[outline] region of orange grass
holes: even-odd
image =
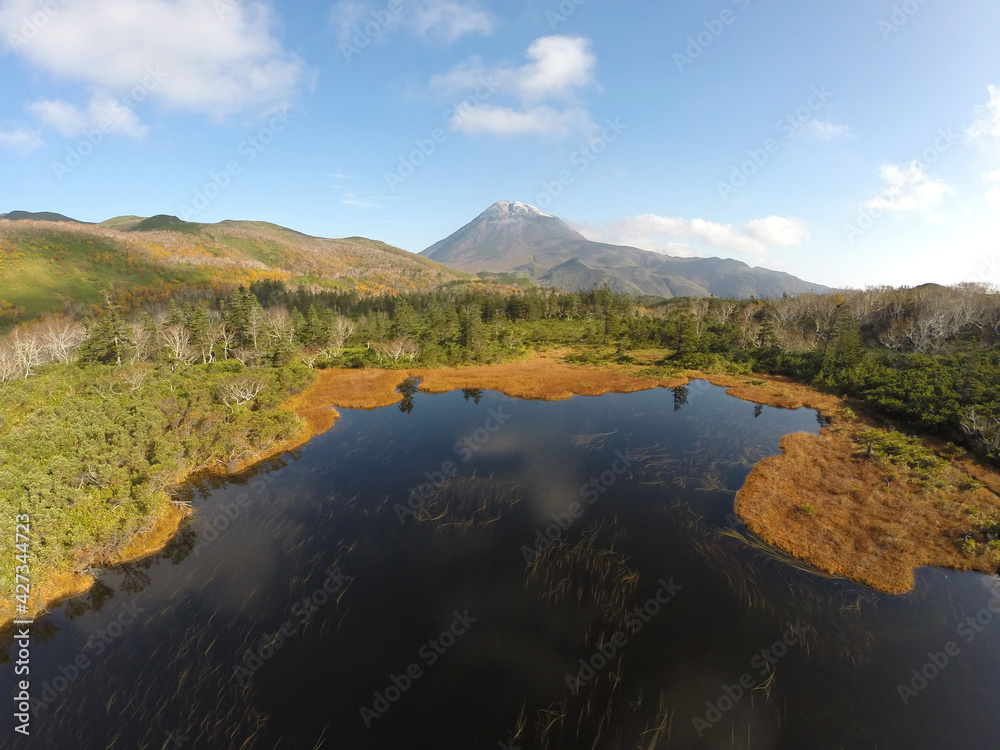
[[[913,588],[915,568],[926,565],[994,573],[998,565],[987,556],[973,558],[959,551],[960,535],[970,527],[970,506],[1000,508],[996,494],[986,488],[966,493],[952,488],[926,489],[904,475],[893,480],[888,471],[865,457],[860,447],[849,438],[853,430],[834,431],[826,428],[820,436],[797,433],[785,436],[781,442],[782,454],[757,463],[737,497],[736,510],[751,530],[771,544],[815,566],[890,593],[903,593]],[[945,471],[956,485],[964,471],[953,464]],[[812,513],[803,509],[812,505]]]

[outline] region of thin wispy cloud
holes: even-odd
[[[810,240],[811,235],[805,223],[801,219],[775,216],[753,220],[741,226],[714,222],[698,218],[692,219],[645,214],[621,219],[600,226],[583,224],[575,227],[591,240],[627,245],[676,256],[704,255],[715,250],[723,250],[756,259],[762,258],[774,249],[800,246]]]
[[[812,119],[797,131],[800,136],[810,141],[826,143],[848,139],[852,136],[852,130],[847,126],[817,119]]]
[[[0,148],[8,149],[21,154],[27,154],[42,146],[44,142],[40,135],[36,132],[22,128],[8,130],[0,130]]]
[[[393,34],[403,32],[425,41],[450,44],[470,35],[490,36],[498,25],[498,18],[477,0],[399,0],[395,4],[372,0],[344,0],[334,4],[330,13],[330,22],[341,44],[346,45],[383,41]]]

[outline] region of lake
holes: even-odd
[[[54,609],[33,628],[32,691],[36,706],[30,741],[4,731],[3,748],[312,748],[465,750],[507,748],[995,749],[1000,743],[1000,612],[1000,578],[923,568],[911,593],[893,597],[810,569],[761,543],[733,515],[733,499],[755,462],[777,453],[783,434],[820,430],[817,412],[756,406],[700,381],[687,387],[550,402],[515,400],[493,392],[409,393],[402,404],[368,412],[343,410],[335,428],[295,452],[232,479],[201,479],[184,489],[196,512],[166,549],[150,559],[104,571],[93,590]],[[10,657],[0,673],[4,694],[14,691]]]

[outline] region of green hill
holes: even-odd
[[[360,237],[329,239],[313,237],[265,222],[226,221],[215,224],[194,224],[161,214],[150,218],[122,216],[97,225],[72,222],[0,219],[0,327],[5,328],[17,321],[60,310],[70,304],[98,304],[101,290],[114,287],[120,305],[132,310],[147,302],[163,302],[172,295],[190,289],[218,292],[225,288],[267,279],[324,289],[355,289],[368,294],[414,291],[476,278],[384,243]]]
[[[58,213],[50,212],[32,212],[18,210],[5,214],[0,214],[0,219],[7,219],[13,221],[22,221],[26,220],[33,221],[63,222],[74,223],[85,223]]]

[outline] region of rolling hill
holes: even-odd
[[[595,288],[606,284],[615,291],[670,298],[681,296],[747,298],[752,296],[761,298],[829,291],[828,287],[807,282],[785,273],[748,265],[737,260],[717,258],[679,258],[635,248],[590,241],[556,217],[524,203],[504,201],[493,205],[464,227],[423,251],[423,256],[468,272],[522,273],[538,283],[571,291]]]
[[[170,295],[188,289],[219,291],[226,287],[270,279],[334,290],[354,289],[373,294],[431,288],[472,277],[391,245],[360,237],[337,239],[316,238],[265,222],[225,221],[214,224],[194,224],[166,215],[150,217],[123,216],[98,224],[84,224],[60,215],[13,212],[0,219],[0,326],[59,310],[67,303],[99,303],[101,290],[113,286],[121,305],[131,309],[145,302],[165,301]]]

